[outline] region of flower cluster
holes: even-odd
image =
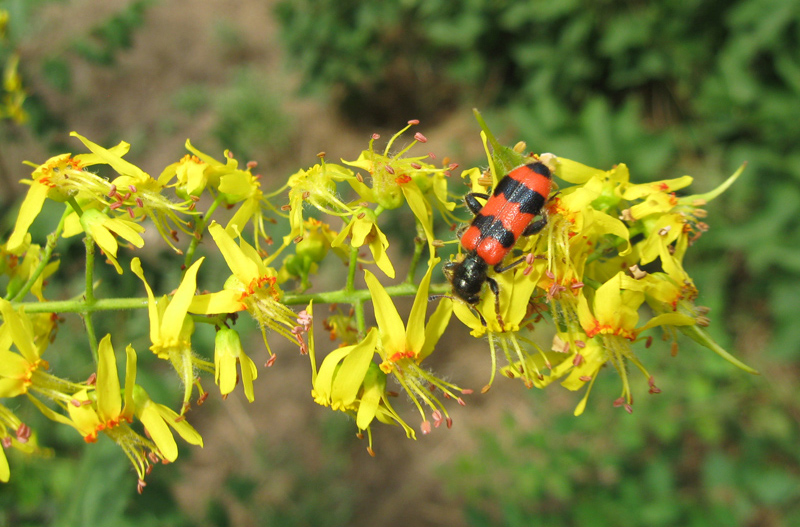
[[[235,323],[245,313],[261,328],[267,367],[275,364],[274,335],[310,359],[312,400],[353,417],[360,436],[367,433],[369,453],[373,454],[372,426],[378,423],[397,424],[413,439],[417,433],[394,398],[403,392],[419,415],[419,429],[424,435],[443,424],[452,426],[452,404],[464,405],[472,390],[434,373],[429,362],[450,322],[457,319],[487,346],[492,360],[487,392],[498,370],[530,387],[544,387],[557,380],[570,390],[585,390],[575,414],[585,411],[589,390],[606,364],[619,372],[623,391],[615,404],[631,412],[633,397],[627,371],[631,363],[647,377],[651,393],[659,392],[641,354],[653,340],[647,331],[659,327],[676,348],[678,331],[751,372],[707,337],[702,328],[708,325],[707,309],[695,304],[699,292],[683,264],[687,250],[707,228],[703,206],[726,189],[742,170],[713,192],[678,196],[692,181],[689,176],[646,184],[632,183],[625,164],[601,171],[555,155],[525,153],[522,143],[512,149],[501,146],[482,125],[488,166],[460,171],[474,193],[487,195],[512,168],[534,161],[545,164],[563,184],[547,198],[541,214],[549,220],[539,233],[519,239],[504,272],[489,271],[489,287],[473,305],[449,296],[440,253],[450,241],[455,248],[454,224],[469,221],[456,209],[459,195],[453,189],[457,166],[446,159],[437,167],[434,154],[409,155],[428,141],[420,132],[399,148],[405,133],[419,122],[411,121],[378,152],[375,134],[354,161],[329,162],[322,153],[318,163],[289,175],[284,185],[269,191],[253,162],[241,165],[228,150],[220,161],[185,142],[189,153],[164,169],[156,179],[124,158],[131,146],[124,142],[107,149],[73,132],[89,153],[57,155],[34,167],[12,231],[0,248],[0,272],[5,276],[6,294],[0,301],[0,399],[24,398],[49,419],[73,428],[89,443],[104,434],[118,444],[136,469],[140,491],[146,475],[157,462],[173,462],[178,455],[174,432],[191,445],[202,445],[202,438],[186,419],[195,395],[198,405],[210,394],[203,387],[204,375],[213,380],[224,399],[241,384],[245,398],[252,402],[259,373],[254,345]],[[137,380],[137,348],[116,333],[97,338],[92,320],[109,310],[142,308],[149,314],[149,351],[173,369],[183,393],[175,410],[152,400]],[[51,372],[43,353],[66,353],[57,337],[60,319],[70,313],[81,315],[87,331],[87,379],[78,383]],[[61,276],[55,248],[61,238],[82,235],[86,246],[86,289],[67,302],[46,300],[46,283]],[[12,447],[28,454],[40,448],[35,434],[10,410],[19,405],[0,402],[0,481],[11,477],[4,449]],[[136,298],[95,298],[96,248],[118,274],[133,274],[142,290]],[[171,250],[181,280],[156,294],[154,276],[168,276],[139,250],[160,241]],[[30,233],[47,200],[64,206],[60,221],[42,246]],[[391,238],[405,235],[414,247],[406,276],[393,284],[399,267]],[[198,353],[196,343],[200,326],[215,329],[213,358]],[[314,288],[317,273],[346,269],[335,289]],[[210,260],[224,261],[230,273],[219,283],[202,268]],[[331,339],[315,339],[314,318],[320,304],[330,304],[330,314],[319,322]],[[531,331],[547,320],[555,335],[546,346]],[[121,383],[113,340],[125,350],[125,375]],[[394,303],[398,296],[415,297],[407,317]],[[397,229],[398,219],[405,209],[415,228]],[[450,266],[465,256],[461,248],[450,259]],[[161,236],[144,236],[150,228]],[[101,167],[113,177],[96,174]]]

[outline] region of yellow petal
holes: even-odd
[[[371,423],[374,419],[377,413],[381,399],[385,391],[386,379],[386,374],[382,372],[377,364],[371,362],[370,367],[364,380],[364,389],[360,401],[356,417],[356,424],[360,430],[365,430]]]
[[[205,257],[201,257],[187,270],[181,283],[166,309],[162,319],[161,338],[170,341],[177,338],[190,304],[191,304],[196,288],[196,277],[198,270]]]
[[[98,356],[96,389],[98,413],[101,420],[105,422],[116,420],[119,418],[122,405],[119,380],[116,363],[116,357],[111,342],[111,337],[108,333],[100,342],[98,348]]]
[[[160,325],[161,323],[156,302],[152,290],[149,285],[144,276],[140,260],[138,257],[134,257],[131,263],[131,269],[137,277],[139,277],[144,283],[148,297],[148,311],[150,326],[150,338],[153,343],[157,342],[160,338]]]
[[[331,405],[331,391],[333,386],[334,376],[341,360],[349,354],[355,347],[354,345],[338,348],[330,352],[322,362],[313,385],[314,398],[317,403],[323,405]]]
[[[5,453],[5,448],[0,448],[0,481],[4,482],[8,482],[10,478],[10,469]]]
[[[135,386],[137,367],[137,355],[135,350],[130,344],[126,348],[126,370],[124,390],[124,406],[122,410],[122,416],[128,420],[132,419],[135,410],[135,406],[133,397],[133,393]]]
[[[441,260],[435,257],[430,263],[427,271],[419,285],[411,311],[409,315],[406,333],[406,345],[408,351],[413,351],[416,355],[421,351],[425,342],[425,317],[429,301],[428,294],[433,268]]]
[[[425,329],[425,342],[421,349],[417,355],[417,361],[422,361],[432,352],[448,325],[453,312],[453,301],[449,299],[442,299],[434,312],[429,319]]]
[[[259,278],[258,267],[254,261],[249,259],[222,226],[214,222],[208,229],[232,272],[244,284],[248,284],[254,279]]]
[[[334,378],[331,391],[331,404],[335,410],[340,404],[342,409],[349,408],[354,402],[363,383],[366,374],[375,352],[376,341],[378,333],[375,328],[371,328],[365,339],[355,346],[344,359]]]
[[[381,335],[384,351],[390,355],[397,351],[406,351],[405,326],[392,301],[391,298],[377,279],[371,272],[365,269],[365,279],[371,294],[375,315]]]
[[[193,297],[188,309],[189,312],[197,314],[215,314],[232,313],[244,310],[246,307],[241,303],[242,292],[232,289],[228,289],[213,293],[197,295]]]
[[[178,449],[174,438],[169,428],[161,416],[158,411],[157,404],[148,399],[140,405],[138,416],[150,437],[167,460],[174,463],[178,456]]]
[[[428,203],[417,186],[412,181],[411,183],[400,185],[407,202],[413,213],[422,226],[426,237],[431,257],[435,254],[435,249],[433,245],[434,238],[432,224],[432,213]]]
[[[47,195],[48,187],[43,184],[34,181],[31,185],[21,206],[16,219],[14,230],[6,242],[6,250],[12,254],[20,254],[24,248],[29,228],[40,212]]]
[[[135,178],[150,177],[138,167],[120,157],[113,149],[109,150],[96,144],[73,131],[70,135],[77,138],[93,153],[99,157],[102,161],[110,166],[121,175]]]
[[[593,177],[597,177],[601,178],[605,176],[604,171],[558,156],[557,161],[556,175],[560,178],[570,183],[577,184],[583,184]]]

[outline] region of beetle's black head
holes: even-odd
[[[480,299],[480,294],[483,284],[487,278],[488,264],[480,257],[477,254],[473,253],[467,255],[461,262],[450,262],[444,265],[443,269],[447,278],[450,282],[452,286],[454,294],[469,304],[476,304]]]

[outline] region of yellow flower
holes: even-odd
[[[144,283],[148,297],[148,309],[150,325],[151,350],[159,358],[169,360],[184,385],[184,397],[181,415],[189,408],[192,388],[195,383],[195,368],[210,372],[214,366],[194,355],[190,338],[194,330],[194,324],[187,311],[193,300],[196,287],[196,276],[203,258],[194,263],[186,272],[182,281],[171,300],[165,298],[157,302],[143,272],[139,258],[134,258],[131,263],[131,269]]]
[[[132,221],[119,218],[112,218],[96,209],[85,209],[79,218],[84,229],[98,245],[115,268],[118,274],[122,274],[122,269],[116,260],[118,245],[114,233],[138,248],[143,247],[144,241],[140,234],[145,231],[142,226]]]
[[[143,390],[135,384],[136,370],[136,352],[130,345],[126,349],[126,371],[124,391],[120,386],[115,357],[109,334],[99,342],[97,374],[94,391],[86,389],[76,394],[68,409],[71,425],[75,427],[88,443],[94,443],[101,432],[109,437],[121,447],[137,471],[140,491],[144,485],[144,477],[149,471],[152,456],[171,462],[177,460],[178,452],[174,439],[167,426],[172,426],[188,443],[202,445],[202,440],[195,430],[175,413],[165,407],[152,402]],[[143,424],[150,439],[141,436],[129,426],[135,414]]]
[[[79,194],[96,202],[106,205],[112,185],[106,180],[86,170],[87,167],[105,162],[102,158],[94,154],[80,154],[73,157],[69,154],[62,154],[51,158],[41,165],[31,165],[35,167],[29,189],[18,213],[14,229],[7,242],[7,250],[13,254],[20,254],[25,246],[29,228],[40,212],[46,199],[62,202]],[[121,158],[128,150],[129,144],[122,142],[108,151]]]
[[[440,259],[436,258],[431,262],[418,288],[408,321],[408,326],[404,324],[390,296],[372,273],[365,271],[365,279],[371,295],[381,339],[378,351],[382,361],[379,368],[388,375],[393,375],[409,396],[417,408],[422,418],[421,431],[426,434],[431,431],[431,425],[426,416],[423,404],[431,408],[434,425],[438,426],[443,422],[450,426],[451,420],[446,408],[434,392],[439,389],[445,397],[455,399],[461,404],[465,403],[455,392],[466,394],[471,392],[439,378],[421,366],[421,362],[432,353],[438,341],[448,324],[452,313],[452,302],[448,300],[442,301],[425,325],[425,314],[428,303],[428,293],[432,270]]]
[[[75,392],[82,390],[85,386],[61,379],[46,372],[50,365],[40,356],[49,344],[50,330],[46,327],[36,327],[34,319],[22,311],[16,311],[9,302],[0,298],[0,311],[3,316],[3,323],[0,327],[0,397],[14,397],[25,394],[35,401],[34,394],[55,401],[66,403],[71,400]],[[50,328],[53,322],[48,315],[41,315],[50,321]],[[11,349],[12,343],[17,351]]]
[[[310,204],[324,213],[336,216],[341,216],[352,212],[350,208],[337,197],[336,182],[354,180],[354,176],[351,170],[336,164],[323,161],[306,170],[300,170],[289,177],[287,185],[290,189],[289,194],[289,216],[291,231],[282,238],[285,246],[302,235],[304,222],[303,211],[305,204]]]
[[[364,339],[357,344],[339,348],[329,353],[323,361],[318,372],[315,365],[312,361],[312,396],[317,404],[348,413],[354,417],[359,431],[367,430],[369,437],[368,451],[373,455],[371,425],[375,419],[386,424],[399,424],[410,438],[416,438],[414,430],[400,417],[391,405],[386,387],[386,374],[372,360],[376,352],[378,333],[373,327]]]
[[[176,252],[180,252],[174,245],[173,241],[178,236],[173,226],[187,233],[185,226],[186,222],[179,217],[177,213],[191,213],[191,206],[187,203],[174,203],[161,193],[165,186],[138,167],[123,159],[119,153],[113,149],[103,148],[75,132],[71,132],[71,136],[78,138],[90,151],[120,174],[112,183],[109,193],[113,201],[109,206],[115,210],[120,208],[127,209],[133,219],[143,215],[149,217],[163,238]]]
[[[291,341],[298,340],[292,331],[295,327],[296,313],[279,301],[281,293],[276,283],[277,275],[275,270],[266,266],[255,249],[241,238],[239,246],[222,226],[214,222],[208,229],[233,274],[227,280],[223,290],[219,292],[194,296],[189,310],[194,313],[211,314],[231,313],[247,310],[259,324],[266,344],[265,327],[272,329]]]
[[[177,194],[185,199],[191,199],[191,197],[199,197],[207,187],[216,189],[219,184],[220,172],[219,167],[220,163],[199,151],[195,149],[187,138],[185,146],[192,154],[187,154],[178,162],[168,165],[162,172],[158,179],[160,184],[167,186],[174,177],[177,181],[173,185]],[[207,158],[213,163],[206,162]]]
[[[388,239],[377,225],[377,217],[373,210],[366,207],[361,207],[355,210],[349,223],[340,231],[338,235],[331,243],[331,247],[341,247],[346,237],[350,234],[352,247],[360,247],[366,244],[369,248],[377,266],[390,278],[395,278],[395,271],[386,251],[389,245]]]
[[[673,312],[661,314],[649,319],[644,325],[636,327],[639,321],[639,308],[645,299],[646,283],[628,276],[624,272],[620,272],[596,290],[591,308],[585,296],[579,296],[578,316],[588,339],[596,337],[601,339],[602,347],[606,354],[606,358],[622,377],[624,405],[629,412],[632,401],[625,362],[629,360],[639,368],[649,380],[651,377],[633,352],[629,342],[635,341],[641,332],[657,326],[686,326],[695,324],[695,319],[685,314]],[[593,378],[597,372],[597,368],[584,372],[584,377]]]
[[[228,328],[222,328],[216,332],[215,343],[215,381],[219,386],[221,395],[226,396],[232,392],[238,381],[236,366],[238,362],[241,372],[241,377],[244,391],[248,401],[253,402],[254,398],[253,387],[253,381],[257,378],[258,372],[255,364],[245,353],[242,347],[239,335],[236,331]]]
[[[408,204],[422,229],[430,250],[431,258],[435,255],[431,206],[422,193],[433,186],[435,196],[445,210],[452,210],[454,204],[447,202],[446,192],[442,195],[441,182],[431,181],[434,174],[443,173],[447,169],[438,169],[423,162],[429,155],[414,157],[402,157],[416,144],[428,141],[423,135],[418,133],[410,144],[394,155],[390,153],[392,145],[403,133],[419,121],[414,120],[390,139],[385,148],[383,154],[375,153],[374,148],[374,141],[380,137],[376,133],[370,141],[368,150],[363,151],[357,160],[350,162],[342,160],[345,164],[366,170],[371,177],[371,186],[366,185],[361,177],[347,180],[352,188],[366,201],[379,204],[381,208],[392,209],[400,207],[404,201]]]

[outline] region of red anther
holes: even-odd
[[[646,340],[645,347],[647,348],[651,347],[651,346],[653,342],[653,338],[652,336],[648,336]]]
[[[135,217],[135,213],[131,207],[128,207],[127,210],[129,215],[133,220]]]
[[[469,395],[473,394],[474,391],[471,389],[463,389],[462,388],[461,393],[465,395]]]
[[[575,340],[575,345],[579,348],[585,348],[586,345],[584,341],[580,340]]]
[[[11,436],[6,436],[1,438],[0,439],[0,446],[1,444],[3,448],[10,448],[13,444]]]
[[[415,140],[416,140],[421,143],[426,143],[427,141],[427,139],[422,133],[418,132],[414,135]]]
[[[579,353],[578,353],[574,356],[573,360],[573,364],[575,367],[579,367],[583,362],[583,356]]]
[[[434,153],[430,152],[429,151],[428,156],[432,159],[436,159],[436,155]]]
[[[127,187],[130,189],[131,193],[135,193],[137,192],[137,188],[132,184]]]
[[[458,404],[462,406],[466,406],[466,402],[460,397],[459,397],[455,400],[457,400]]]
[[[138,494],[142,494],[144,489],[146,486],[145,480],[139,479],[137,483],[137,490]]]
[[[384,167],[386,171],[387,172],[392,175],[396,174],[394,168],[387,164],[385,164]]]
[[[109,207],[111,210],[115,210],[119,208],[123,205],[123,202],[121,201],[117,201],[109,205]]]
[[[625,404],[627,404],[624,398],[625,397],[620,397],[614,401],[613,404],[614,407],[619,407]]]
[[[367,449],[368,452],[371,457],[376,457],[376,455],[374,451],[371,446],[368,446]]]
[[[248,161],[246,165],[248,169],[252,169],[257,167],[258,166],[258,162],[256,161]]]
[[[421,122],[417,119],[412,119],[408,121],[407,124],[412,125],[417,125]]]
[[[92,386],[96,384],[97,374],[93,372],[85,382],[87,383],[85,384]]]
[[[113,198],[115,195],[117,191],[117,188],[115,184],[112,184],[108,193],[108,197],[109,197]]]
[[[137,197],[136,200],[137,205],[141,208],[145,207],[144,206],[143,201],[140,197]]]
[[[206,400],[208,398],[209,394],[210,393],[206,392],[201,395],[198,398],[197,402],[198,406],[203,404]]]
[[[446,419],[446,425],[448,429],[452,428],[452,418],[450,418],[449,415]]]
[[[373,133],[372,135],[372,139],[375,140],[379,139],[380,137],[380,135],[376,133]]]
[[[357,217],[357,219],[362,219],[364,218],[366,214],[362,212],[363,213],[360,213]]]
[[[421,423],[420,427],[423,434],[424,435],[428,435],[431,431],[431,425],[429,421],[426,420]]]
[[[30,437],[32,432],[30,428],[25,423],[21,423],[16,431],[16,436],[17,440],[21,443],[27,443]]]
[[[443,417],[440,411],[439,410],[435,410],[432,414],[433,423],[435,428],[439,427],[443,419]]]
[[[422,167],[420,164],[416,163],[411,163],[410,166],[416,170],[418,170],[422,168]]]
[[[578,377],[580,378],[578,379],[585,382],[591,381],[593,377],[586,375]]]
[[[277,358],[277,355],[272,354],[266,363],[265,366],[268,367],[272,367],[275,362]]]

